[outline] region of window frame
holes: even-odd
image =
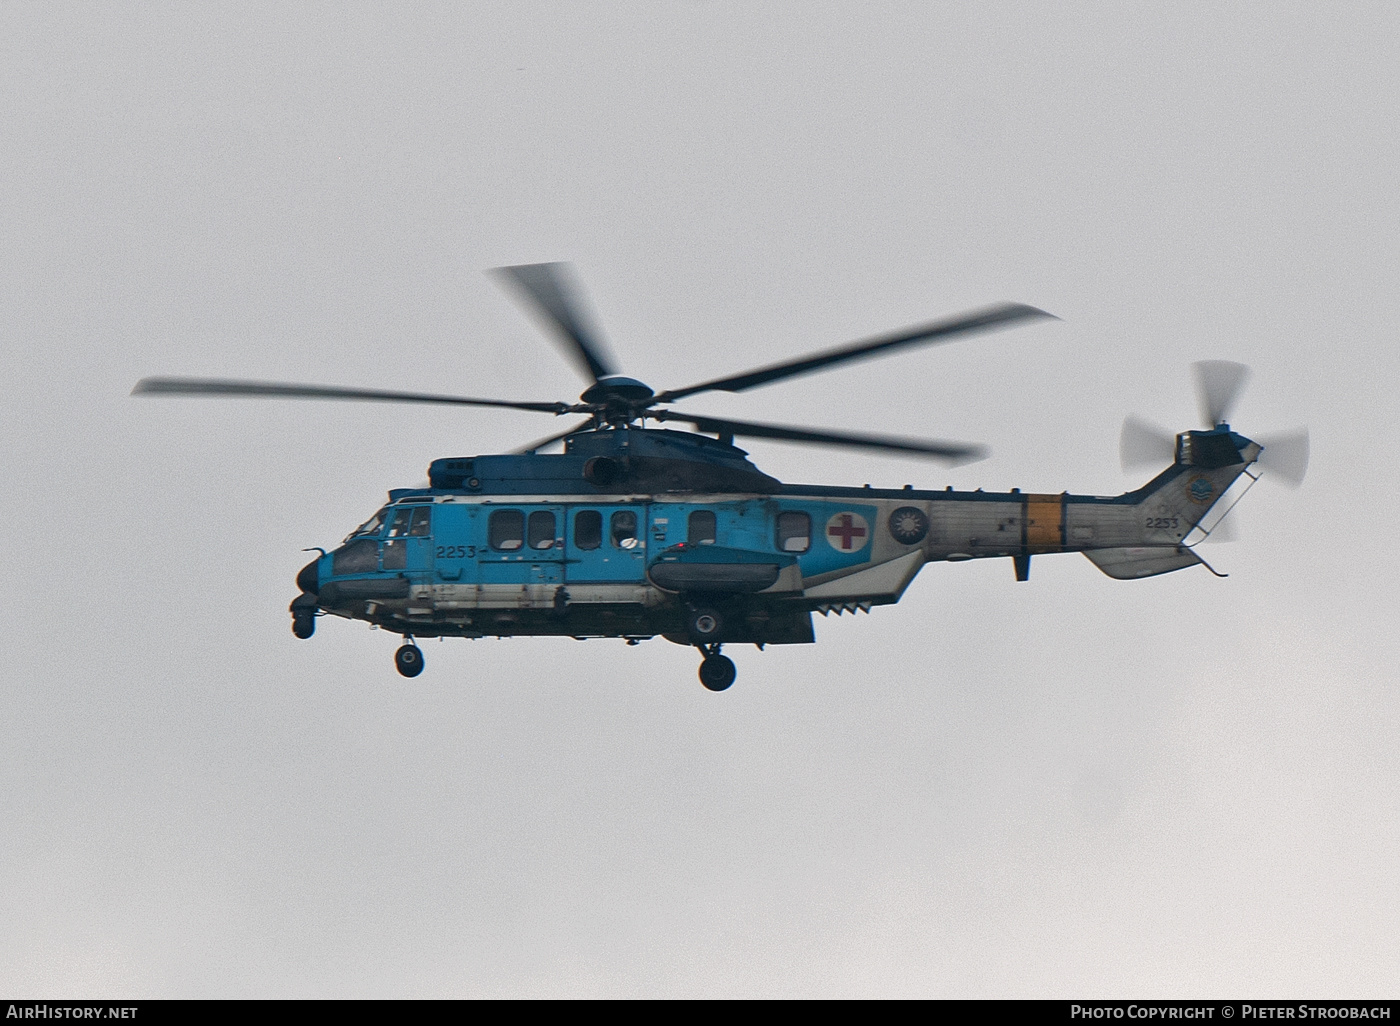
[[[812,543],[812,529],[813,519],[810,513],[802,510],[781,510],[775,520],[774,544],[777,551],[792,554],[801,554],[811,551]],[[805,534],[790,533],[785,536],[784,529],[784,521],[799,517],[803,519],[806,527]],[[805,544],[800,549],[790,547],[786,544],[799,538],[805,536]]]
[[[392,539],[385,539],[382,544],[380,556],[382,570],[387,571],[403,570],[407,569],[407,559],[408,551],[407,536],[400,536]]]
[[[595,551],[603,547],[604,535],[604,519],[601,511],[594,509],[581,509],[574,512],[573,531],[573,546],[580,551]],[[579,520],[586,516],[597,517],[596,536],[589,536],[593,544],[585,545],[580,541]]]
[[[397,507],[387,522],[387,530],[383,536],[387,539],[398,539],[408,537],[412,523],[414,510],[409,507]]]
[[[370,535],[359,538],[353,538],[332,552],[332,576],[347,576],[365,573],[377,573],[380,569],[380,542]],[[372,557],[364,558],[367,550],[372,551]]]
[[[558,520],[554,511],[546,509],[537,509],[529,512],[526,518],[524,547],[529,550],[541,552],[553,549],[558,537]],[[549,522],[548,540],[540,539],[545,543],[541,544],[535,541],[536,525],[547,517]]]
[[[372,517],[358,527],[345,540],[346,544],[353,539],[366,538],[377,538],[382,535],[389,520],[390,506],[380,508]]]
[[[634,551],[640,543],[640,519],[636,511],[628,509],[620,509],[614,511],[609,519],[609,528],[608,535],[613,548],[620,551]],[[617,525],[621,519],[630,516],[632,534],[619,538]],[[630,539],[633,544],[628,546],[621,543]]]
[[[522,509],[500,508],[490,511],[487,522],[487,542],[490,549],[495,552],[515,553],[524,551],[525,547],[526,518]],[[496,534],[498,522],[503,524],[507,517],[517,518],[518,528],[514,538],[504,538],[500,541],[516,541],[515,545],[508,546],[499,544]]]
[[[717,540],[717,516],[713,510],[705,509],[691,510],[687,517],[687,529],[686,540],[687,544],[715,544]],[[702,521],[708,517],[708,537],[697,537],[697,520]]]

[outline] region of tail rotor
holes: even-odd
[[[1257,465],[1295,489],[1302,484],[1308,467],[1310,452],[1309,432],[1305,427],[1291,432],[1262,436],[1257,440],[1262,449]]]
[[[1228,427],[1229,417],[1250,374],[1248,366],[1231,361],[1207,360],[1192,364],[1200,412],[1207,431]],[[1150,422],[1130,415],[1124,420],[1120,438],[1120,461],[1125,472],[1171,463],[1176,457],[1176,439],[1171,433]],[[1308,468],[1310,447],[1308,431],[1306,427],[1256,438],[1262,450],[1256,462],[1257,467],[1291,487],[1301,486]]]
[[[1147,467],[1159,467],[1172,462],[1175,457],[1175,438],[1171,433],[1150,422],[1129,415],[1124,421],[1120,437],[1120,462],[1125,473]]]
[[[1237,399],[1249,374],[1248,366],[1230,361],[1211,360],[1197,362],[1192,365],[1197,387],[1198,402],[1206,428],[1210,429],[1228,422],[1229,414]]]

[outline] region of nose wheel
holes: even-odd
[[[719,692],[728,689],[735,681],[737,673],[734,663],[727,657],[720,654],[720,644],[699,647],[704,657],[699,668],[699,678],[704,687],[713,692]]]
[[[395,666],[399,673],[405,677],[411,678],[419,675],[424,669],[424,658],[420,649],[408,638],[408,643],[399,648],[395,654]]]

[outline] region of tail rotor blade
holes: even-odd
[[[1210,360],[1193,363],[1197,383],[1199,404],[1208,429],[1228,421],[1228,417],[1250,371],[1245,365],[1229,361]]]
[[[1175,439],[1173,435],[1154,424],[1129,416],[1124,421],[1120,437],[1120,462],[1125,472],[1146,466],[1159,467],[1172,463],[1175,458]]]
[[[1256,439],[1262,450],[1257,462],[1261,468],[1293,487],[1301,486],[1308,467],[1310,451],[1309,431],[1305,428],[1290,432]]]

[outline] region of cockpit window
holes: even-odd
[[[416,506],[412,508],[401,508],[394,511],[388,533],[388,538],[413,537],[425,537],[431,533],[431,508],[424,506]]]
[[[379,557],[378,544],[371,539],[361,539],[349,543],[336,550],[333,555],[333,575],[338,576],[362,573],[370,573],[377,572],[379,568]]]
[[[371,519],[367,521],[354,531],[349,537],[374,536],[379,534],[383,527],[389,510],[385,507],[377,512]]]
[[[401,508],[394,512],[388,533],[388,538],[397,538],[407,536],[412,513],[417,511],[405,508]]]

